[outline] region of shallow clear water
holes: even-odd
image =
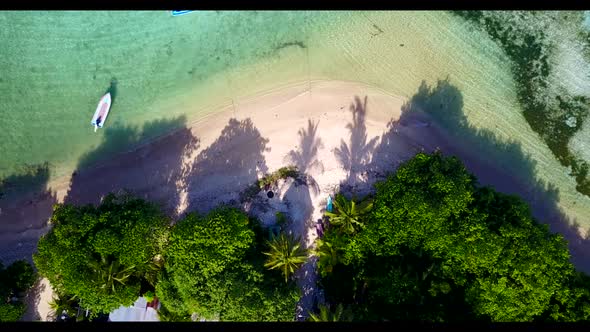
[[[161,106],[186,94],[196,86],[208,84],[206,80],[214,74],[255,58],[279,40],[290,38],[288,33],[299,34],[301,29],[290,30],[285,27],[300,25],[305,16],[289,14],[266,15],[230,13],[200,12],[173,18],[168,11],[154,12],[0,12],[0,41],[3,46],[0,52],[0,110],[2,117],[0,124],[0,152],[3,157],[0,163],[0,176],[10,174],[17,167],[25,163],[52,162],[55,176],[72,167],[81,155],[99,143],[104,131],[94,134],[89,122],[98,100],[109,86],[112,78],[117,78],[117,93],[106,127],[122,124],[140,124],[145,121],[160,118],[177,116],[187,110],[176,107]],[[267,26],[275,26],[271,33]],[[215,103],[215,97],[209,101]]]
[[[74,167],[79,157],[100,143],[105,130],[116,125],[139,125],[145,121],[188,114],[191,119],[198,118],[207,108],[233,101],[238,104],[240,97],[278,85],[314,77],[365,81],[408,96],[415,91],[421,79],[433,79],[439,76],[466,73],[473,82],[481,72],[478,67],[473,73],[466,68],[455,74],[453,67],[464,66],[456,55],[465,52],[484,61],[489,57],[498,58],[497,50],[465,50],[464,36],[453,36],[451,27],[456,21],[441,13],[287,12],[197,12],[178,17],[163,12],[4,12],[0,14],[0,39],[4,45],[0,59],[0,84],[2,120],[0,124],[1,153],[0,176],[9,174],[21,165],[50,161],[54,175],[60,175]],[[93,133],[89,122],[98,100],[108,87],[112,78],[117,78],[117,94],[104,130]],[[373,20],[387,31],[374,37]],[[505,76],[503,85],[509,84],[509,77]],[[398,47],[401,42],[408,44],[403,48]]]
[[[146,12],[0,12],[0,95],[0,155],[0,176],[11,174],[22,165],[50,161],[53,178],[74,170],[81,156],[96,147],[110,128],[121,126],[140,126],[147,121],[184,116],[190,121],[198,119],[220,106],[234,104],[238,110],[241,99],[251,94],[286,84],[314,79],[335,79],[367,83],[393,94],[409,97],[416,93],[423,79],[429,84],[446,78],[461,91],[465,112],[471,125],[492,130],[499,138],[516,140],[535,159],[539,178],[553,181],[560,189],[561,204],[575,210],[578,216],[590,211],[589,203],[575,191],[575,183],[553,157],[550,151],[524,120],[516,101],[514,84],[505,55],[488,37],[457,17],[441,12],[198,12],[173,18],[168,11]],[[117,79],[117,93],[105,128],[95,133],[89,123],[98,100],[108,87],[112,77]],[[146,140],[172,128],[163,128],[149,133]],[[110,154],[130,148],[121,143]]]

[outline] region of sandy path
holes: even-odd
[[[311,95],[307,83],[284,88],[248,99],[242,99],[239,104],[221,111],[157,141],[116,157],[98,166],[77,172],[76,177],[59,179],[49,184],[47,193],[24,197],[17,201],[0,201],[0,258],[9,261],[20,258],[30,259],[40,235],[47,231],[46,222],[51,213],[51,206],[55,201],[79,204],[98,203],[105,193],[125,188],[140,196],[160,203],[169,214],[177,216],[187,211],[206,211],[222,202],[237,202],[239,192],[265,172],[271,172],[287,164],[293,164],[313,179],[314,185],[297,186],[288,181],[280,184],[273,199],[257,199],[271,208],[266,210],[250,204],[244,207],[267,223],[273,222],[275,209],[287,211],[292,221],[290,231],[303,237],[306,247],[312,247],[316,236],[313,224],[322,214],[327,195],[340,188],[345,191],[360,194],[369,191],[373,182],[422,149],[430,150],[439,147],[445,152],[458,155],[484,184],[494,184],[501,190],[522,194],[532,203],[536,216],[547,216],[546,205],[540,197],[497,166],[461,144],[456,144],[424,113],[401,113],[404,99],[361,84],[349,82],[319,81],[312,84]],[[303,320],[313,304],[316,286],[315,261],[311,260],[296,274],[304,295],[297,311]],[[37,302],[41,309],[51,298],[51,292],[43,292]],[[581,257],[579,262],[586,263],[584,246],[571,251]]]

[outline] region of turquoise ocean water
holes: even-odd
[[[431,30],[437,30],[439,35],[449,32],[439,28],[455,21],[447,15],[411,13],[311,12],[197,12],[173,18],[168,11],[147,11],[143,12],[4,12],[0,14],[0,40],[3,44],[0,60],[0,110],[2,117],[0,124],[0,177],[12,174],[25,164],[50,163],[53,176],[59,176],[72,169],[81,155],[100,144],[102,136],[109,127],[120,125],[134,126],[151,120],[188,115],[190,119],[198,118],[206,109],[257,91],[311,77],[357,80],[384,86],[393,93],[411,94],[420,80],[449,70],[444,62],[440,68],[428,68],[439,64],[427,63],[430,57],[436,57],[436,48],[416,57],[424,47],[423,42],[433,42],[444,48],[453,47],[453,36],[429,36],[430,41],[421,41]],[[117,83],[112,110],[104,130],[93,133],[89,122],[99,98],[109,87],[114,78]],[[377,35],[376,29],[389,29],[395,39],[408,44],[404,50]],[[388,63],[392,51],[409,60],[401,70],[395,70],[401,59]],[[375,29],[371,16],[381,24]],[[376,60],[370,68],[363,63]],[[492,51],[485,55],[499,56]],[[130,147],[122,146],[116,150],[124,150]]]
[[[279,86],[316,79],[332,79],[362,82],[382,89],[392,94],[410,97],[416,93],[422,81],[432,84],[441,79],[447,79],[461,91],[467,120],[475,127],[492,130],[500,140],[517,140],[538,165],[538,177],[552,180],[560,189],[563,204],[582,207],[574,188],[575,184],[524,120],[516,100],[514,84],[506,56],[487,36],[459,18],[444,12],[230,12],[200,11],[173,18],[169,11],[69,12],[0,12],[0,19],[0,160],[0,178],[18,173],[24,165],[49,162],[51,178],[68,174],[76,168],[82,156],[100,145],[110,128],[124,127],[139,128],[146,122],[183,117],[188,121],[197,120],[223,106],[240,103],[241,98]],[[104,128],[95,133],[89,122],[99,99],[111,85],[116,79],[116,93],[110,115]],[[169,126],[154,130],[137,140],[123,139],[100,158],[106,158],[173,129]]]

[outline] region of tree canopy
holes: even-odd
[[[206,319],[219,319],[225,321],[274,321],[293,320],[295,307],[300,294],[293,284],[286,285],[263,268],[264,258],[261,252],[262,234],[256,231],[255,223],[244,213],[236,209],[221,207],[204,216],[193,213],[188,215],[175,226],[171,233],[169,246],[165,254],[166,264],[156,287],[156,293],[168,311],[182,317],[193,314]]]
[[[40,274],[48,278],[52,285],[59,293],[72,295],[79,299],[82,307],[90,310],[93,314],[108,313],[122,305],[131,305],[141,294],[142,281],[148,279],[167,240],[169,227],[169,222],[156,206],[145,201],[126,195],[117,196],[109,193],[98,207],[89,205],[81,207],[66,205],[55,205],[51,222],[54,228],[40,239],[34,260]]]
[[[520,198],[496,192],[493,188],[479,186],[475,177],[469,173],[456,157],[443,157],[439,152],[432,154],[420,153],[399,167],[396,173],[376,185],[376,193],[372,210],[363,223],[364,227],[354,235],[338,234],[332,229],[328,230],[318,249],[331,259],[319,260],[327,297],[334,303],[354,304],[356,318],[373,320],[416,319],[433,321],[480,320],[496,321],[573,320],[587,320],[590,316],[587,277],[576,271],[570,261],[566,243],[562,236],[550,233],[547,226],[540,224],[532,218],[529,208]]]
[[[24,294],[34,283],[36,279],[36,274],[31,265],[27,262],[23,260],[19,260],[14,262],[6,268],[0,262],[0,322],[16,321],[20,319],[26,310],[26,306],[20,299]]]

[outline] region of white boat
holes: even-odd
[[[107,92],[100,100],[98,104],[97,108],[91,121],[91,124],[95,127],[94,130],[96,132],[98,128],[102,128],[107,117],[110,109],[111,103],[111,94]]]

